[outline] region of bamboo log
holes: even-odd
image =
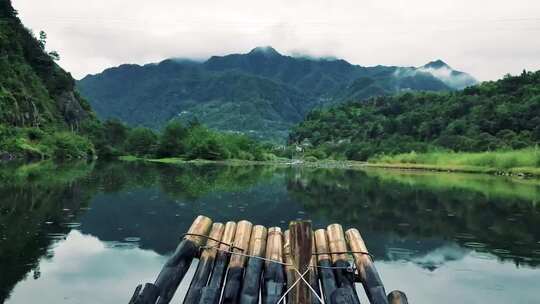
[[[332,224],[327,227],[328,238],[330,250],[334,267],[338,267],[335,270],[336,280],[338,288],[331,296],[331,303],[342,304],[340,303],[355,304],[360,303],[355,289],[353,273],[348,271],[350,265],[345,252],[347,252],[347,246],[346,244],[342,226],[338,224]]]
[[[238,255],[232,254],[228,268],[226,285],[224,287],[222,303],[225,304],[230,304],[237,303],[239,299],[239,294],[241,287],[243,273],[246,261],[246,257],[242,255]],[[243,220],[238,223],[235,238],[233,252],[243,254],[247,254],[247,251],[251,235],[252,227],[253,226],[250,222]]]
[[[389,293],[387,299],[389,304],[408,304],[408,300],[406,295],[403,292],[396,290]]]
[[[290,249],[295,270],[294,273],[294,281],[298,280],[305,271],[311,271],[310,267],[310,263],[312,256],[312,236],[311,221],[294,221],[289,224],[290,236]],[[304,281],[301,281],[294,286],[291,292],[292,303],[305,304],[311,304],[312,298],[312,293]],[[308,279],[308,275],[303,277]]]
[[[286,281],[284,272],[284,268],[282,264],[283,260],[283,235],[279,227],[273,227],[268,229],[268,235],[266,251],[266,258],[269,260],[276,261],[277,263],[267,261],[265,264],[262,294],[262,304],[276,304],[282,295],[283,294]]]
[[[322,292],[324,297],[325,303],[331,303],[331,296],[337,287],[336,279],[333,270],[329,267],[333,266],[331,258],[329,254],[327,254],[330,250],[328,244],[327,234],[325,229],[319,229],[315,231],[315,240],[318,266],[320,266],[318,272],[322,287]]]
[[[311,257],[309,265],[310,269],[308,282],[309,282],[313,290],[317,293],[317,297],[313,295],[312,296],[312,304],[320,304],[320,300],[317,298],[321,296],[321,289],[319,284],[317,264],[316,248],[315,239],[314,235],[312,230],[312,240]]]
[[[295,280],[295,273],[293,265],[293,261],[291,253],[291,247],[290,230],[286,230],[284,233],[284,237],[283,250],[284,260],[286,264],[285,268],[286,280],[286,287],[291,287]],[[292,295],[289,291],[286,298],[288,303],[293,303]]]
[[[255,257],[264,257],[267,239],[267,230],[264,226],[258,225],[253,227],[251,234],[251,237],[249,249],[249,255],[253,256],[248,259],[241,291],[240,296],[240,304],[259,304],[259,294],[261,278],[263,268],[264,260]]]
[[[159,295],[159,290],[154,284],[150,283],[146,283],[142,291],[141,292],[142,285],[138,285],[129,303],[130,304],[154,304]]]
[[[177,247],[174,253],[167,261],[160,272],[154,284],[146,284],[144,289],[136,298],[135,303],[140,304],[154,303],[163,304],[169,303],[185,274],[189,268],[193,259],[198,253],[199,248],[206,241],[205,237],[190,235],[186,235]],[[197,234],[206,236],[210,229],[212,222],[210,218],[203,216],[199,216],[194,220],[187,234]]]
[[[210,232],[210,238],[207,242],[207,248],[204,249],[202,253],[195,273],[183,303],[186,304],[198,304],[201,296],[201,290],[207,283],[214,264],[215,256],[216,258],[217,249],[212,247],[219,246],[219,242],[214,240],[221,240],[222,238],[225,227],[223,223],[214,223]]]
[[[370,303],[375,304],[387,304],[388,302],[384,286],[370,256],[367,254],[368,252],[367,248],[358,230],[356,229],[350,229],[346,231],[346,236],[352,251],[359,252],[365,252],[365,254],[359,253],[354,253],[353,255],[359,272],[360,278]]]
[[[208,284],[206,287],[202,288],[199,304],[218,304],[221,293],[221,288],[226,272],[231,254],[225,251],[230,251],[232,243],[233,243],[236,230],[236,222],[227,222],[224,231],[222,238],[221,237],[222,244],[220,244],[219,249],[216,256],[214,268]]]

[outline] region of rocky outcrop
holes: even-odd
[[[79,100],[75,95],[74,91],[65,91],[59,95],[56,99],[57,105],[63,117],[65,122],[69,125],[76,125],[80,122],[85,119],[89,116],[86,110],[82,106]]]

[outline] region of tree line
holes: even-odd
[[[112,158],[124,155],[131,155],[143,158],[168,158],[175,157],[190,160],[196,159],[215,160],[237,159],[262,161],[276,158],[270,151],[272,146],[260,143],[243,134],[228,132],[220,132],[212,130],[195,120],[186,124],[174,120],[169,122],[160,133],[148,128],[140,127],[132,128],[117,120],[113,119],[100,123],[94,123],[84,126],[83,133],[87,135],[93,143],[100,158]]]
[[[439,93],[427,92],[414,93],[410,92],[393,96],[384,96],[349,103],[326,109],[318,109],[311,112],[304,121],[295,127],[289,137],[289,144],[301,144],[307,148],[307,153],[319,158],[331,157],[358,160],[366,160],[376,155],[439,150],[466,151],[484,151],[518,149],[537,145],[540,141],[540,72],[524,72],[518,76],[508,75],[497,81],[491,81],[456,92]]]

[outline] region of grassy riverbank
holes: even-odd
[[[470,173],[505,174],[506,175],[526,175],[540,177],[540,150],[535,148],[529,148],[527,149],[507,151],[473,152],[466,153],[460,152],[439,152],[417,153],[414,152],[389,156],[387,155],[371,158],[369,162],[369,166],[373,166],[402,169],[421,169],[439,171],[446,171]]]

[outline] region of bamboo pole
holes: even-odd
[[[311,257],[309,265],[310,269],[308,282],[309,282],[312,288],[317,294],[320,298],[321,294],[321,289],[319,284],[317,264],[316,248],[315,239],[314,235],[312,230],[312,238]],[[319,299],[315,296],[312,295],[312,304],[320,304]]]
[[[293,265],[293,261],[291,253],[291,247],[290,230],[286,230],[284,233],[284,237],[283,250],[284,260],[286,264],[285,268],[286,280],[286,286],[289,287],[294,283],[295,279],[295,273]],[[287,303],[293,303],[292,294],[289,292],[286,297]]]
[[[230,257],[230,254],[225,251],[230,251],[232,243],[233,243],[236,230],[236,222],[227,222],[221,240],[222,244],[220,244],[219,249],[216,256],[214,268],[208,284],[206,287],[202,288],[199,304],[218,304],[221,293],[221,289],[228,265]]]
[[[154,304],[159,295],[159,290],[154,284],[150,283],[146,283],[144,287],[141,292],[142,285],[138,285],[129,303],[130,304]]]
[[[189,268],[193,259],[198,253],[199,248],[205,243],[206,239],[205,237],[190,235],[186,235],[179,244],[171,257],[167,261],[160,272],[154,284],[147,283],[140,294],[138,294],[134,302],[138,304],[153,304],[157,302],[159,304],[165,304],[169,303],[185,274]],[[213,222],[210,218],[203,216],[199,216],[194,220],[187,234],[197,234],[207,236]]]
[[[237,303],[239,298],[239,294],[241,287],[243,273],[246,261],[246,257],[242,255],[237,255],[233,254],[231,257],[227,273],[227,278],[223,293],[223,297],[221,303],[226,304],[230,304]],[[251,235],[252,228],[253,224],[244,220],[239,222],[238,221],[235,237],[233,252],[238,253],[245,254],[249,253],[247,251]]]
[[[268,235],[266,251],[266,259],[274,261],[277,263],[266,261],[263,277],[264,276],[262,292],[262,304],[276,304],[282,295],[283,294],[286,281],[284,272],[284,268],[282,264],[283,260],[283,235],[279,227],[273,227],[268,229]]]
[[[310,262],[312,258],[312,236],[311,221],[294,221],[289,224],[290,236],[290,250],[295,270],[294,273],[294,281],[298,280],[302,274],[307,271],[311,271],[310,266]],[[311,304],[312,298],[312,292],[304,281],[301,281],[294,286],[291,292],[292,303],[305,304]],[[307,275],[303,278],[310,279]]]
[[[355,289],[353,273],[349,272],[348,269],[350,265],[347,258],[347,247],[342,226],[338,224],[332,224],[327,227],[328,238],[330,250],[334,267],[336,267],[335,272],[337,284],[339,288],[331,295],[331,303],[358,304],[360,303]]]
[[[213,223],[209,236],[213,239],[208,239],[206,247],[203,251],[199,260],[199,263],[183,303],[186,304],[198,304],[201,296],[201,290],[207,283],[214,264],[217,251],[216,247],[220,243],[214,240],[221,240],[222,238],[225,227],[223,223]]]
[[[259,304],[259,293],[264,261],[261,259],[255,257],[264,257],[267,239],[267,229],[263,226],[257,225],[252,228],[249,250],[249,255],[253,256],[248,259],[241,291],[240,296],[240,304]]]
[[[396,290],[389,293],[387,299],[389,304],[408,304],[408,300],[406,295],[403,292]]]
[[[317,262],[319,267],[318,272],[322,287],[322,291],[325,303],[331,303],[331,296],[333,292],[337,289],[337,285],[335,276],[333,270],[330,268],[333,264],[330,255],[326,253],[330,252],[326,230],[324,229],[319,229],[315,231],[315,241],[317,256]]]
[[[387,304],[388,302],[384,286],[370,256],[367,254],[368,252],[367,248],[358,230],[356,229],[350,229],[346,231],[346,236],[352,251],[359,252],[363,252],[366,254],[358,253],[354,253],[353,255],[359,272],[360,278],[371,304]]]

